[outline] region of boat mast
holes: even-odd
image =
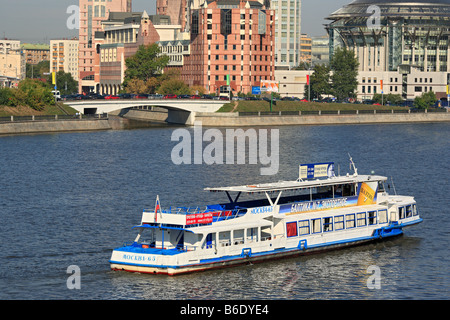
[[[353,167],[354,172],[354,176],[357,176],[358,174],[357,169],[354,162],[353,161],[351,155],[348,153],[350,159],[350,163],[351,167]]]

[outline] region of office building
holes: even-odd
[[[78,46],[79,48],[79,43],[78,39],[59,39],[55,40],[50,40],[50,72],[56,72],[63,71],[66,73],[70,73],[75,81],[78,81],[79,71],[78,72],[79,53]]]
[[[270,0],[270,6],[275,12],[275,64],[277,69],[291,69],[297,67],[301,60],[300,51],[301,53],[301,0]]]
[[[196,85],[203,86],[207,92],[219,94],[227,92],[230,88],[234,95],[240,92],[247,93],[252,91],[253,86],[260,86],[260,80],[274,80],[275,62],[274,52],[275,38],[274,26],[275,18],[275,13],[259,1],[222,0],[224,1],[206,1],[197,9],[191,10],[190,23],[191,38],[190,47],[190,55],[185,57],[182,73],[182,79],[190,86]]]

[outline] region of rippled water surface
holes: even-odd
[[[449,218],[448,200],[450,145],[450,124],[406,124],[402,125],[369,125],[280,127],[280,167],[278,175],[271,177],[260,176],[260,165],[173,165],[170,152],[177,143],[170,140],[174,127],[139,130],[12,136],[0,136],[0,208],[1,212],[0,253],[0,299],[449,299]],[[297,179],[299,163],[333,161],[340,166],[341,174],[349,172],[347,152],[351,154],[361,173],[375,173],[393,178],[397,193],[416,196],[423,223],[405,230],[405,236],[387,241],[338,251],[176,277],[154,276],[110,271],[108,261],[112,249],[135,238],[132,226],[140,223],[142,209],[153,206],[158,193],[162,206],[195,205],[225,200],[224,195],[204,192],[202,188]],[[80,266],[81,274],[81,290],[68,290],[66,283],[68,277],[67,268],[72,265]],[[381,289],[367,289],[368,267],[379,266],[381,273]]]

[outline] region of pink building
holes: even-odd
[[[100,80],[100,62],[99,53],[94,43],[95,33],[102,30],[102,21],[107,19],[110,12],[131,12],[131,0],[79,0],[80,15],[79,38],[79,92],[89,93],[93,91],[98,92]]]
[[[190,56],[186,57],[182,71],[182,78],[189,86],[198,85],[205,87],[208,93],[223,93],[228,92],[228,80],[233,94],[240,92],[246,93],[251,92],[253,86],[260,86],[260,80],[275,80],[274,54],[275,38],[274,27],[275,29],[274,10],[267,9],[260,1],[234,0],[216,0],[207,2],[198,9],[192,10],[191,15],[191,33]]]

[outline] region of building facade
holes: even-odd
[[[328,36],[313,36],[312,38],[311,36],[312,48],[312,53],[311,51],[312,59],[312,66],[320,64],[329,64],[330,62],[330,51],[329,40]]]
[[[66,73],[70,73],[75,81],[78,81],[79,73],[78,67],[79,57],[79,43],[78,39],[70,39],[72,40],[65,39],[57,40],[50,40],[50,72],[56,72],[63,71]]]
[[[95,43],[99,47],[100,57],[100,76],[99,94],[117,94],[121,90],[125,75],[126,65],[125,60],[134,55],[141,45],[148,45],[159,41],[160,37],[149,15],[145,12],[137,12],[121,13],[111,12],[108,19],[103,24],[104,32],[97,32]]]
[[[25,55],[26,63],[29,64],[35,65],[43,61],[49,61],[50,59],[50,46],[47,44],[23,44],[22,47],[23,54]]]
[[[4,39],[0,39],[0,87],[16,87],[21,80],[25,79],[26,73],[26,61],[25,56],[21,48],[21,42],[18,40],[11,40],[6,38]]]
[[[306,34],[302,34],[301,37],[300,41],[301,45],[300,58],[300,63],[302,63],[306,64],[310,66],[312,62],[312,39]]]
[[[231,90],[235,95],[239,92],[247,93],[252,91],[253,86],[260,86],[260,80],[274,80],[275,62],[274,52],[275,38],[274,26],[275,18],[275,12],[267,8],[260,1],[223,0],[225,1],[205,1],[201,8],[191,10],[190,23],[191,40],[190,45],[190,55],[186,56],[182,72],[182,79],[190,86],[198,85],[205,88],[206,92],[219,94]]]
[[[357,0],[331,14],[328,18],[332,22],[326,26],[330,41],[330,55],[339,47],[345,47],[354,51],[359,61],[358,99],[369,99],[376,93],[388,93],[399,94],[405,99],[411,100],[425,92],[434,91],[438,97],[446,98],[446,87],[450,80],[450,3],[446,0],[430,0],[389,2],[378,0]],[[374,16],[373,8],[378,8],[380,17]]]
[[[110,12],[131,12],[132,8],[132,0],[79,0],[80,15],[79,38],[79,87],[79,92],[89,93],[90,92],[99,92],[100,86],[100,62],[99,53],[94,43],[95,35],[98,31],[102,32],[102,27],[101,22],[107,19]]]
[[[301,0],[270,0],[270,6],[275,12],[275,64],[277,69],[291,69],[296,67],[299,65],[301,57],[300,58],[301,46],[300,42],[301,36]]]

